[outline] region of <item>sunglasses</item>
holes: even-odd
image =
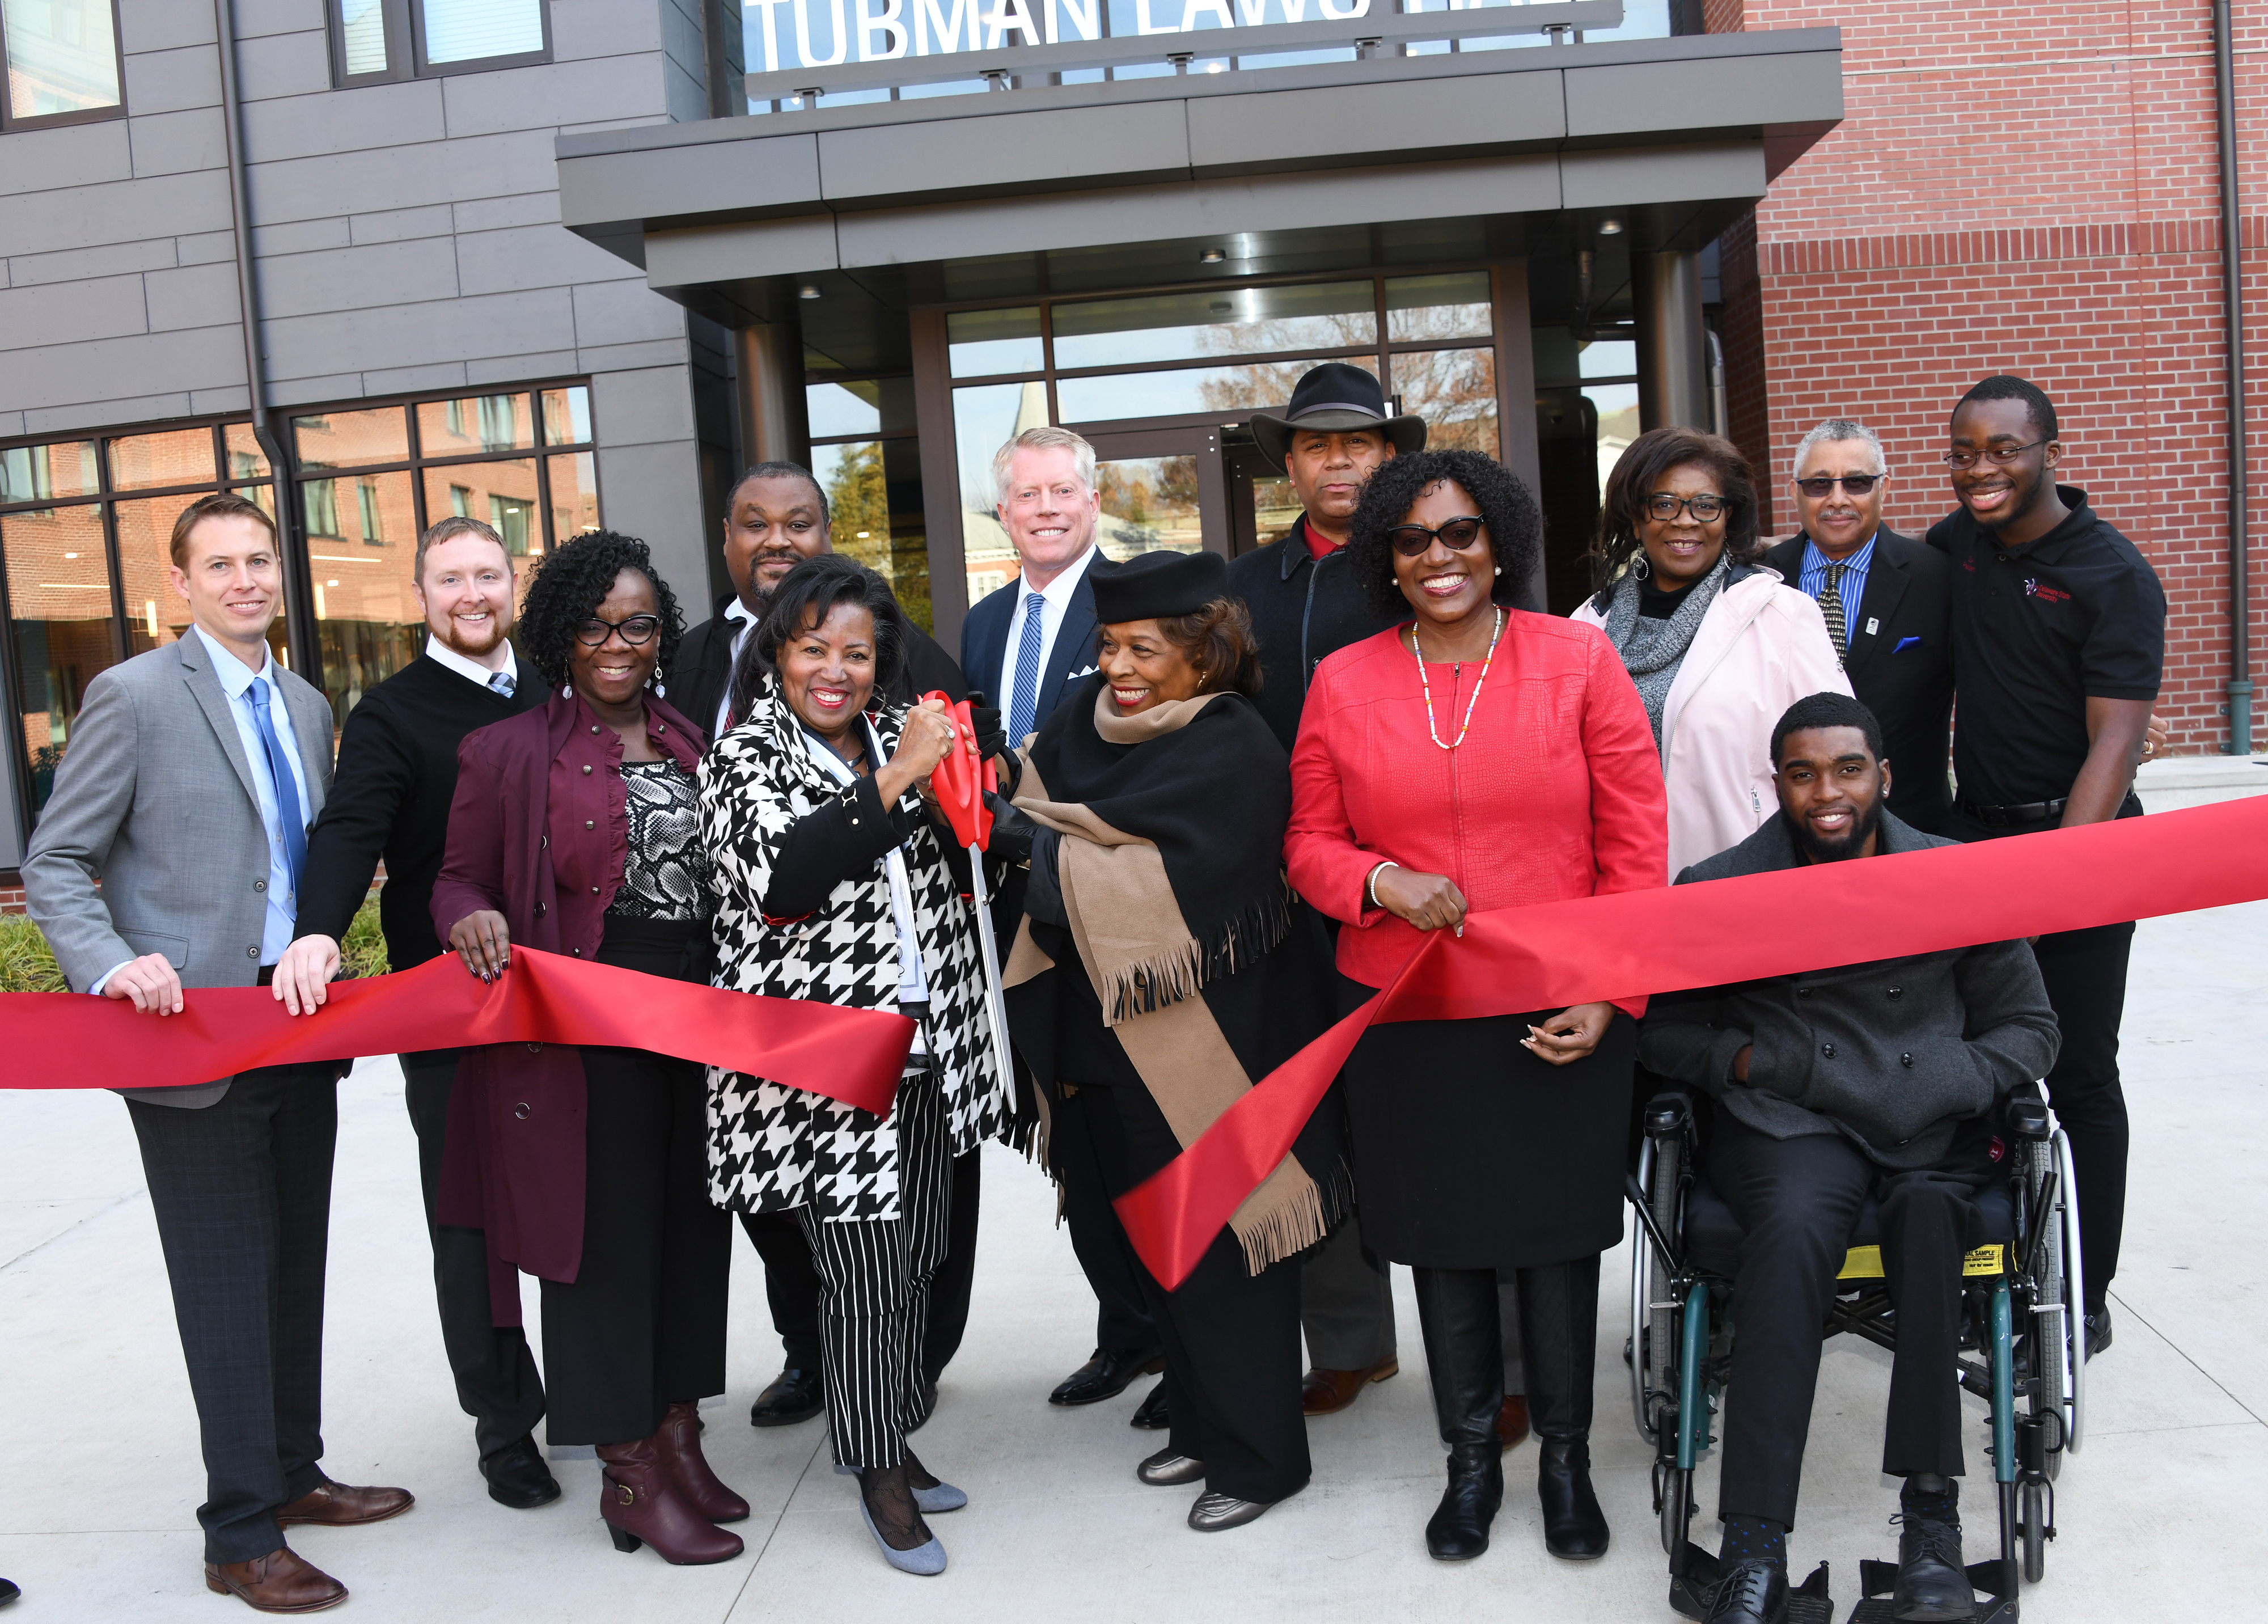
[[[1485,521],[1476,517],[1454,518],[1434,530],[1416,525],[1402,525],[1388,531],[1388,538],[1399,556],[1415,558],[1426,551],[1436,538],[1452,550],[1463,551],[1473,546],[1482,533]]]
[[[1845,492],[1856,496],[1866,496],[1886,475],[1859,474],[1839,476],[1819,476],[1797,479],[1794,483],[1803,494],[1813,498],[1824,498],[1833,493],[1838,484]]]
[[[638,647],[652,640],[658,632],[660,624],[658,616],[644,615],[633,616],[621,623],[612,623],[594,616],[580,623],[574,631],[577,641],[585,646],[595,647],[603,646],[611,632],[619,632],[626,644]]]

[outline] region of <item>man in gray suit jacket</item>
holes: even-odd
[[[1649,1068],[1701,1088],[1718,1102],[1705,1150],[1708,1177],[1743,1230],[1733,1302],[1741,1332],[1733,1355],[1719,1494],[1725,1535],[1711,1624],[1768,1624],[1786,1615],[1786,1557],[1829,1304],[1863,1203],[1879,1201],[1881,1258],[1898,1324],[1883,1453],[1884,1474],[1904,1478],[1899,1569],[1892,1606],[1897,1619],[1964,1619],[1974,1605],[1961,1553],[1956,1488],[1963,1469],[1959,1386],[1950,1379],[1962,1335],[1961,1260],[1984,1236],[1975,1198],[1995,1176],[1994,1108],[2053,1066],[2060,1037],[2038,967],[2025,941],[2012,941],[1839,967],[1655,999],[1639,1031],[1639,1058]],[[1954,844],[1916,830],[1884,808],[1891,788],[1880,724],[1848,695],[1822,692],[1796,702],[1777,724],[1771,745],[1781,814],[1739,845],[1683,871],[1681,885]],[[1805,923],[1842,943],[1822,956],[1845,962],[1865,952],[1867,919],[1826,913]]]
[[[185,988],[264,985],[292,933],[308,825],[321,807],[332,772],[331,715],[323,694],[271,658],[266,635],[281,606],[282,571],[271,520],[250,501],[214,494],[191,504],[173,528],[171,579],[194,621],[184,637],[106,671],[91,683],[22,869],[28,904],[73,989],[122,1000],[162,1019],[186,1008]],[[274,1067],[186,1089],[124,1090],[140,1146],[200,1424],[209,1492],[202,1508],[208,1587],[264,1611],[308,1612],[344,1599],[345,1588],[288,1550],[284,1526],[370,1522],[409,1509],[407,1491],[336,1485],[320,1470],[321,1329],[338,1062]]]

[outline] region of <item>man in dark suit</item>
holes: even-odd
[[[1764,564],[1817,600],[1857,698],[1878,719],[1895,778],[1888,808],[1904,823],[1925,832],[1936,833],[1951,804],[1948,773],[1954,682],[1946,558],[1941,552],[1890,530],[1881,522],[1888,477],[1881,444],[1870,428],[1839,417],[1819,424],[1799,444],[1791,485],[1802,528],[1764,554]]]
[[[431,920],[430,897],[444,857],[460,742],[469,733],[545,703],[548,687],[534,668],[519,661],[509,638],[515,608],[513,562],[496,530],[471,518],[448,517],[427,529],[415,550],[412,591],[424,613],[429,636],[422,656],[367,692],[344,722],[333,793],[311,831],[295,941],[278,961],[275,981],[292,1012],[320,1006],[341,963],[341,944],[382,860],[387,877],[379,902],[390,970],[406,971],[443,952]],[[438,1224],[435,1210],[458,1049],[402,1054],[406,1104],[416,1134],[442,1336],[461,1407],[475,1419],[479,1464],[492,1500],[518,1510],[548,1504],[561,1494],[531,1433],[545,1410],[544,1388],[521,1326],[493,1323],[485,1238],[479,1230]]]
[[[733,675],[771,591],[799,561],[831,552],[829,500],[811,471],[792,461],[766,461],[749,466],[728,495],[722,556],[734,592],[718,600],[711,618],[687,632],[662,683],[685,715],[701,723],[712,743],[733,720]],[[823,1407],[817,1275],[804,1234],[787,1214],[741,1213],[740,1222],[765,1266],[768,1303],[784,1346],[784,1367],[753,1403],[751,1423],[760,1427],[789,1425],[812,1418]],[[931,1390],[960,1345],[968,1315],[981,1194],[981,1153],[973,1151],[954,1161],[952,1219],[946,1259],[932,1284],[924,1374]],[[916,626],[902,678],[887,697],[908,705],[925,692],[940,690],[957,701],[970,696],[961,673],[943,648]]]
[[[1010,746],[1020,746],[1051,712],[1071,677],[1094,670],[1097,624],[1089,572],[1095,557],[1099,505],[1093,447],[1073,432],[1038,426],[1015,436],[992,459],[998,516],[1019,557],[1020,576],[973,606],[962,625],[961,660],[964,670],[1001,698]],[[1050,1403],[1079,1406],[1116,1397],[1140,1374],[1162,1368],[1162,1344],[1144,1303],[1134,1254],[1108,1200],[1105,1184],[1080,1112],[1059,1110],[1050,1113],[1050,1156],[1064,1189],[1064,1212],[1075,1252],[1098,1300],[1097,1345],[1089,1360],[1050,1391]],[[1162,1382],[1138,1410],[1135,1425],[1163,1425]],[[995,913],[1012,925],[1012,897]]]
[[[322,693],[282,667],[266,639],[284,598],[273,520],[252,501],[216,493],[189,505],[170,536],[171,582],[193,620],[182,636],[102,673],[91,683],[22,869],[28,907],[71,986],[164,1018],[187,1008],[186,988],[264,985],[293,934],[309,821],[321,809],[332,779],[331,711]],[[192,1087],[127,1091],[199,1421],[209,1490],[201,1509],[207,1587],[269,1612],[312,1612],[345,1599],[345,1586],[291,1552],[282,1531],[296,1524],[353,1524],[409,1510],[407,1491],[335,1484],[320,1469],[322,1320],[339,1063],[269,1067]]]

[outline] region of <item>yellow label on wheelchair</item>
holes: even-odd
[[[1867,1245],[1852,1248],[1837,1277],[1841,1280],[1884,1278],[1880,1246]],[[1964,1277],[1995,1276],[2004,1273],[2006,1246],[1995,1243],[1969,1251],[1963,1259],[1962,1273]]]

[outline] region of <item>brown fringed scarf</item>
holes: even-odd
[[[1079,956],[1113,1032],[1182,1146],[1192,1144],[1255,1081],[1223,1030],[1222,1013],[1234,1013],[1240,1031],[1266,1024],[1273,1012],[1242,1003],[1266,1000],[1264,978],[1241,975],[1284,942],[1290,926],[1289,897],[1281,875],[1281,836],[1289,815],[1289,779],[1280,768],[1281,749],[1256,711],[1240,697],[1210,694],[1124,716],[1099,680],[1091,706],[1067,694],[1065,727],[1046,729],[1031,745],[1015,806],[1061,836],[1056,875]],[[1320,1145],[1297,1147],[1241,1205],[1231,1222],[1253,1273],[1321,1240],[1345,1202],[1344,1163]],[[1012,987],[1057,968],[1023,921],[1003,978]],[[1289,1048],[1312,1034],[1285,1034]],[[1305,1165],[1303,1148],[1323,1165]]]

